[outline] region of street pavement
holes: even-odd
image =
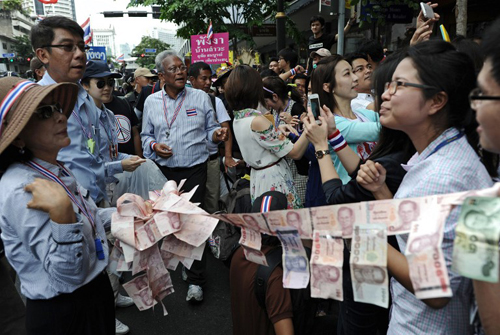
[[[165,298],[163,302],[169,314],[164,317],[161,305],[157,305],[152,309],[140,312],[135,305],[125,308],[117,308],[116,317],[130,327],[130,335],[196,335],[200,334],[207,335],[232,335],[232,325],[230,305],[229,270],[222,262],[214,258],[207,247],[205,251],[207,259],[207,283],[204,289],[204,302],[197,304],[191,304],[185,301],[188,286],[181,278],[182,263],[179,265],[175,272],[171,272],[172,281],[174,286],[175,292]],[[124,278],[125,282],[131,279],[130,273],[125,273]]]

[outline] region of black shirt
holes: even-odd
[[[134,155],[136,154],[134,144],[133,133],[132,128],[138,126],[139,121],[135,113],[132,109],[129,103],[123,98],[113,97],[112,101],[105,104],[105,107],[114,113],[114,114],[119,126],[118,135],[118,152]]]
[[[308,46],[308,51],[309,55],[314,51],[316,51],[322,48],[324,48],[330,51],[331,51],[332,46],[336,43],[335,34],[328,34],[328,35],[323,33],[320,37],[316,39],[313,35],[309,37]],[[309,70],[312,70],[312,58],[309,58],[309,62],[308,67]]]

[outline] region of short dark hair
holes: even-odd
[[[293,49],[289,48],[285,48],[281,50],[280,50],[278,54],[278,57],[282,57],[286,62],[290,62],[290,67],[293,68],[297,65],[298,59],[298,55]]]
[[[312,25],[312,23],[318,21],[323,28],[325,26],[325,22],[324,18],[318,15],[317,15],[310,17],[310,25]]]
[[[261,79],[262,78],[263,79],[267,77],[276,77],[279,75],[276,72],[270,69],[266,69],[260,72]]]
[[[499,42],[500,38],[500,17],[488,28],[484,34],[481,45],[481,47],[485,60],[491,61],[492,65],[492,75],[497,83],[500,85],[500,46]]]
[[[54,29],[59,28],[67,30],[72,34],[81,37],[83,40],[84,32],[81,26],[76,22],[68,18],[61,16],[50,16],[39,22],[39,23],[32,27],[30,35],[31,44],[34,50],[38,49],[45,45],[50,45],[53,41],[55,37]]]
[[[384,51],[382,45],[378,42],[376,40],[364,39],[361,44],[356,51],[358,53],[363,53],[370,56],[371,59],[375,62],[379,63],[384,57]]]
[[[247,108],[257,108],[259,102],[263,101],[263,87],[262,80],[258,72],[248,65],[239,65],[233,70],[232,70],[227,80],[225,87],[225,97],[231,108],[235,111],[241,110]]]
[[[344,58],[352,67],[352,62],[357,59],[361,59],[360,58],[365,60],[368,61],[368,58],[366,54],[364,53],[352,52],[354,53],[350,53],[344,56]]]
[[[196,78],[200,75],[201,71],[208,70],[212,72],[210,65],[204,62],[197,62],[192,64],[191,64],[188,72],[188,76],[192,76],[192,77]]]
[[[461,35],[457,35],[455,39],[453,39],[452,43],[458,51],[462,52],[468,55],[473,61],[476,73],[477,74],[479,73],[483,65],[484,61],[484,57],[481,51],[481,47],[476,43],[470,39],[468,39]]]
[[[269,64],[274,61],[274,62],[278,62],[279,61],[278,57],[271,57],[269,61]]]

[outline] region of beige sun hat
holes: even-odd
[[[151,70],[150,70],[146,68],[140,68],[142,67],[138,68],[137,68],[134,73],[134,79],[139,77],[142,76],[149,78],[157,77],[157,75],[152,73]]]
[[[66,116],[69,117],[76,102],[78,91],[78,86],[73,83],[62,83],[51,85],[41,86],[30,81],[16,77],[6,77],[0,79],[0,154],[4,151],[19,134],[26,125],[37,108],[46,97],[52,94],[55,101],[59,102]]]

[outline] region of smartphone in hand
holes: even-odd
[[[315,120],[319,120],[320,112],[320,102],[318,94],[312,94],[308,96],[309,104],[309,105],[314,116]]]
[[[432,8],[427,4],[423,2],[420,2],[421,11],[422,11],[424,18],[429,19],[433,19],[434,17],[434,12]]]

